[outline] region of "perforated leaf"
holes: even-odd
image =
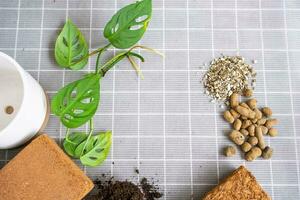
[[[91,147],[91,145],[87,148],[86,149],[84,153],[80,158],[82,164],[88,166],[94,167],[100,165],[107,157],[109,153],[111,145],[111,138],[112,134],[111,131],[108,131],[104,133],[100,133],[99,135],[93,136],[92,135],[91,140],[93,145]]]
[[[76,70],[81,69],[87,64],[88,60],[88,58],[84,58],[88,55],[88,46],[84,37],[78,28],[69,20],[68,20],[64,26],[56,41],[55,48],[55,57],[56,61],[61,67],[70,68]]]
[[[90,151],[93,147],[93,145],[95,141],[95,136],[92,136],[88,139],[87,139],[77,146],[75,150],[74,155],[75,158],[79,158],[83,155]]]
[[[75,132],[71,134],[64,140],[63,145],[65,151],[69,156],[74,157],[75,157],[75,150],[77,147],[79,145],[84,141],[87,139],[88,135],[86,133],[82,132]]]
[[[107,24],[104,31],[104,35],[110,42],[114,47],[122,49],[128,48],[132,46],[138,42],[141,38],[146,30],[152,14],[152,0],[143,0],[127,6],[118,11]]]
[[[68,128],[76,128],[84,124],[93,117],[98,107],[99,102],[100,98],[100,80],[101,76],[98,74],[90,74],[84,78],[71,83],[59,90],[57,94],[53,98],[51,104],[51,110],[55,115],[60,117],[61,122]]]

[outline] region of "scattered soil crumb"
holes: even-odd
[[[142,178],[140,184],[135,184],[131,182],[127,181],[116,181],[112,178],[109,178],[111,179],[105,181],[99,180],[94,181],[96,188],[96,189],[95,193],[91,194],[84,199],[85,200],[154,200],[162,197],[163,195],[158,191],[158,187],[153,184],[155,183],[149,183],[149,182],[146,178]]]

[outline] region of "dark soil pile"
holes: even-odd
[[[115,181],[111,179],[107,181],[103,181],[97,180],[94,182],[97,188],[97,190],[96,194],[90,195],[84,199],[87,200],[154,200],[162,197],[163,195],[159,192],[157,187],[152,184],[151,185],[145,177],[141,181],[140,185],[137,185],[131,182],[125,181]]]

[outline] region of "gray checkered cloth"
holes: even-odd
[[[193,197],[197,200],[235,168],[243,164],[252,171],[267,192],[276,200],[296,200],[300,199],[300,26],[300,0],[153,0],[153,19],[141,43],[159,50],[165,54],[165,59],[142,51],[147,61],[141,65],[145,78],[140,80],[128,62],[122,62],[103,79],[101,84],[101,105],[95,117],[96,130],[113,130],[113,145],[110,156],[102,166],[95,168],[87,168],[80,165],[90,177],[95,178],[104,173],[113,176],[117,179],[126,179],[138,181],[140,177],[154,178],[164,195],[163,200],[187,200]],[[54,43],[58,33],[67,18],[71,18],[82,31],[90,44],[90,51],[107,43],[102,34],[105,24],[118,9],[134,0],[0,0],[0,50],[12,56],[34,77],[39,81],[50,97],[62,86],[75,80],[94,68],[96,58],[91,58],[89,64],[84,70],[78,71],[63,70],[55,64],[53,53]],[[230,143],[226,135],[230,128],[220,115],[223,109],[209,102],[209,98],[203,94],[203,88],[200,82],[204,71],[201,65],[222,54],[229,55],[241,54],[250,62],[255,59],[259,62],[253,65],[259,74],[255,94],[261,106],[266,105],[270,106],[280,121],[278,137],[266,140],[275,150],[272,160],[257,160],[251,163],[245,162],[241,154],[228,159],[222,155],[222,148]],[[60,143],[65,136],[65,129],[60,123],[57,117],[51,116],[46,132]],[[5,165],[20,149],[0,152],[0,165]],[[104,59],[109,59],[116,51],[112,48]],[[137,167],[141,174],[134,173]],[[81,130],[88,129],[82,126]]]

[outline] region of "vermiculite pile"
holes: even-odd
[[[232,56],[234,57],[226,56],[214,59],[211,63],[210,67],[206,73],[203,78],[203,82],[206,94],[210,96],[215,100],[223,102],[227,101],[232,94],[235,93],[241,94],[244,90],[248,88],[252,88],[256,80],[256,73],[252,66],[246,63],[244,58],[240,56]]]

